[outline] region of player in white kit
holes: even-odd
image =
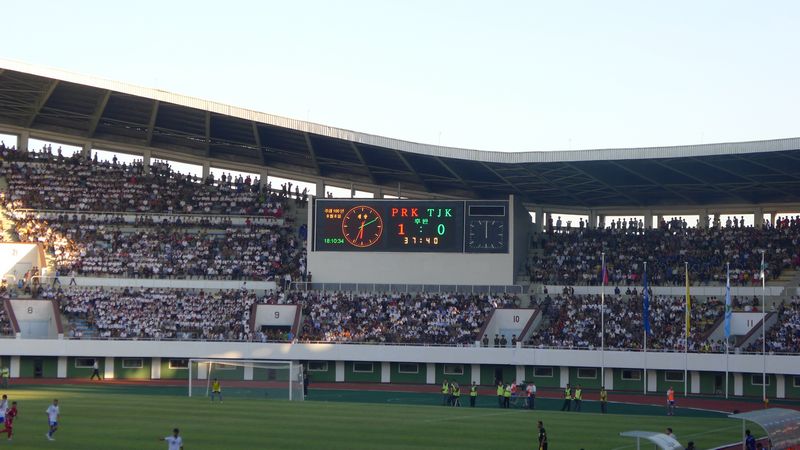
[[[58,423],[60,412],[58,403],[58,399],[54,399],[52,404],[47,408],[46,412],[48,416],[49,430],[46,434],[47,440],[54,441],[53,434],[58,430]]]
[[[179,429],[174,427],[173,431],[173,435],[158,439],[164,441],[168,442],[168,450],[184,450],[183,444],[182,437],[179,436]]]

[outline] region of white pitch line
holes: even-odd
[[[449,417],[444,417],[426,420],[427,423],[434,422],[438,422],[458,420],[467,419],[479,418],[483,418],[487,417],[494,416],[506,415],[516,413],[521,413],[525,411],[511,410],[513,411],[508,411],[498,412],[487,414],[478,414],[465,416]]]

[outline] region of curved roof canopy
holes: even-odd
[[[648,148],[509,153],[434,146],[377,136],[266,114],[191,97],[0,59],[0,128],[49,131],[97,141],[141,146],[181,153],[193,160],[207,158],[270,167],[301,175],[340,179],[347,185],[354,183],[469,198],[503,198],[513,193],[529,203],[573,207],[613,207],[684,206],[718,204],[800,203],[800,138],[734,143]]]

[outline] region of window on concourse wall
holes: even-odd
[[[597,374],[598,370],[595,368],[578,368],[577,373],[577,378],[582,379],[597,379]]]
[[[122,358],[122,368],[129,369],[139,369],[143,368],[143,359],[139,358]]]
[[[46,146],[52,149],[52,155],[58,155],[58,149],[61,148],[61,155],[66,158],[72,156],[76,153],[79,153],[84,149],[80,146],[45,140],[31,138],[28,142],[28,151],[40,152]]]
[[[312,372],[327,372],[328,370],[328,362],[326,361],[312,361],[308,362],[308,370]]]
[[[92,158],[96,159],[100,162],[112,162],[116,156],[118,164],[125,164],[129,165],[133,163],[143,161],[143,156],[134,154],[124,153],[107,150],[97,149],[92,149],[91,154]]]
[[[16,148],[18,143],[18,137],[15,135],[0,133],[0,141],[5,148]]]
[[[93,366],[95,359],[93,358],[75,358],[74,363],[75,368],[93,368]]]
[[[374,372],[374,363],[370,362],[354,362],[353,365],[353,369],[352,369],[354,373],[370,373]]]
[[[754,226],[754,214],[720,214],[720,226],[724,228],[729,227],[742,227],[741,223],[743,218],[744,223],[744,227],[750,227]]]
[[[551,367],[535,367],[534,370],[533,375],[534,377],[551,378],[553,377],[553,368]]]
[[[177,370],[182,369],[188,369],[189,365],[189,360],[187,359],[170,359],[168,363],[168,365],[169,369],[173,369]]]
[[[626,369],[621,371],[621,379],[628,381],[640,381],[642,374],[641,370],[630,369]]]
[[[763,385],[762,381],[763,379],[762,374],[752,374],[751,377],[751,384],[755,386],[761,386]],[[770,381],[771,376],[768,374],[766,377],[766,385],[769,386],[770,384],[771,379]]]
[[[409,374],[415,374],[419,373],[419,363],[398,363],[398,373]]]
[[[665,371],[664,374],[664,380],[667,382],[684,382],[684,372],[680,371]]]
[[[444,364],[443,371],[444,375],[464,375],[464,364]]]

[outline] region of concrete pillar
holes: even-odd
[[[335,364],[335,381],[338,382],[344,382],[345,380],[345,366],[344,361],[336,361]]]
[[[156,379],[161,379],[161,358],[159,357],[155,357],[151,359],[151,379],[157,380]]]
[[[700,371],[690,371],[689,389],[691,394],[700,394]]]
[[[266,169],[262,169],[259,173],[259,185],[261,188],[265,188],[268,184],[268,170]]]
[[[325,184],[323,180],[318,180],[316,183],[316,197],[319,198],[325,198]]]
[[[246,365],[243,369],[243,379],[246,381],[253,381],[254,369],[252,365]]]
[[[152,156],[152,152],[149,150],[145,150],[142,155],[143,159],[142,163],[143,165],[143,169],[145,174],[149,174],[150,172],[150,168]]]
[[[764,209],[760,207],[754,211],[754,227],[759,229],[763,228],[763,221]]]
[[[743,373],[733,373],[733,392],[734,396],[743,396]]]
[[[775,226],[778,214],[777,212],[772,212],[770,215],[770,221],[773,226]]]
[[[587,228],[591,229],[595,229],[597,226],[597,215],[596,211],[592,210],[589,210],[588,215],[588,221]]]
[[[67,376],[67,357],[65,356],[59,356],[57,362],[57,378],[66,378]]]
[[[608,390],[613,390],[614,388],[613,368],[605,368],[604,373],[604,381],[603,379],[604,387]]]
[[[481,385],[481,381],[480,366],[479,364],[471,364],[471,381],[477,384],[477,385]]]
[[[535,207],[535,218],[534,231],[539,232],[544,231],[545,227],[545,216],[544,211],[542,207]]]
[[[391,379],[390,362],[381,362],[381,383],[390,383]]]
[[[374,198],[377,199],[382,199],[383,197],[383,188],[380,186],[378,186],[373,189]]]
[[[699,212],[699,227],[704,229],[708,229],[709,227],[709,221],[708,216],[709,214],[707,209],[706,209]]]
[[[21,366],[20,361],[20,356],[16,355],[10,357],[9,364],[10,378],[20,378],[20,370]]]
[[[436,370],[435,363],[426,363],[426,384],[436,384]]]
[[[569,367],[562,366],[561,368],[560,366],[560,384],[559,384],[561,388],[566,388],[567,383],[570,383],[569,376]]]
[[[518,384],[523,383],[525,380],[525,366],[520,365],[516,365],[516,377],[515,382]]]
[[[208,161],[204,161],[202,167],[202,177],[204,181],[209,175],[210,173],[210,164]]]
[[[776,398],[782,399],[786,397],[786,376],[780,374],[775,375],[776,389]]]
[[[605,214],[602,214],[598,215],[598,228],[603,229],[607,226],[606,221],[606,216]]]
[[[104,379],[115,379],[114,368],[114,357],[106,357],[104,364]]]
[[[91,154],[92,146],[93,146],[91,142],[85,142],[82,147],[81,154],[85,159],[91,159]]]
[[[18,137],[17,144],[17,149],[20,150],[28,150],[29,141],[30,137],[30,133],[27,131],[21,131]]]

